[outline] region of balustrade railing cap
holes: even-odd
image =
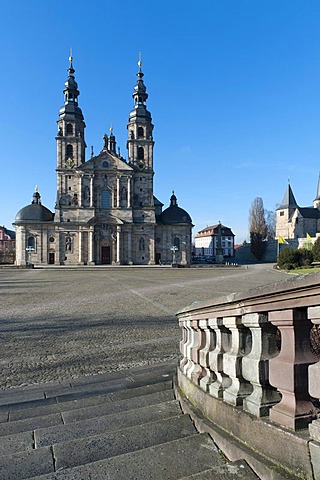
[[[180,318],[188,313],[194,315],[208,311],[220,313],[235,314],[239,314],[277,310],[312,306],[320,304],[320,273],[311,273],[297,276],[275,283],[258,287],[242,292],[237,292],[224,296],[219,296],[209,301],[203,302],[196,302],[178,311],[176,315]]]

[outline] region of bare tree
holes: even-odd
[[[276,229],[276,215],[275,211],[267,210],[265,210],[265,216],[267,228],[267,240],[273,240],[275,239]]]
[[[259,261],[261,259],[264,252],[265,246],[264,241],[266,240],[268,232],[265,215],[265,209],[264,211],[263,201],[261,197],[256,197],[252,202],[249,214],[249,226],[251,247],[251,251]]]

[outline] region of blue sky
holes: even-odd
[[[86,120],[87,159],[92,145],[96,154],[101,150],[103,134],[112,126],[122,153],[126,157],[127,119],[133,104],[131,96],[136,79],[138,52],[142,51],[144,78],[149,95],[148,106],[153,118],[155,139],[154,162],[155,169],[154,194],[167,206],[173,188],[180,206],[189,212],[195,225],[194,232],[219,221],[232,228],[238,243],[248,236],[248,208],[257,195],[263,198],[265,208],[271,210],[281,201],[289,178],[298,203],[302,206],[311,205],[315,196],[320,165],[320,2],[313,0],[158,0],[78,1],[72,3],[63,1],[19,0],[2,4],[0,21],[1,93],[0,124],[1,166],[0,187],[1,191],[0,222],[10,228],[18,210],[30,202],[36,184],[39,188],[43,204],[53,211],[56,194],[55,151],[56,120],[63,101],[62,89],[67,75],[69,48],[73,49],[74,65],[80,92],[79,102]]]

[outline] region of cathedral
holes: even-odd
[[[57,152],[57,196],[54,213],[42,205],[40,193],[36,187],[31,203],[18,211],[14,223],[16,234],[16,264],[53,265],[122,265],[187,264],[191,263],[191,234],[193,225],[190,215],[178,205],[176,196],[172,193],[169,207],[163,210],[163,204],[154,196],[153,189],[154,166],[153,161],[154,140],[152,119],[146,105],[148,96],[143,79],[142,64],[139,60],[137,78],[132,96],[134,105],[129,115],[127,148],[128,159],[123,158],[116,146],[116,141],[112,128],[109,135],[104,134],[102,151],[96,156],[91,151],[91,158],[86,161],[85,123],[82,111],[78,104],[79,92],[71,56],[64,91],[64,106],[59,110],[58,129],[56,138]]]

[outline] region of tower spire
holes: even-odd
[[[319,173],[318,180],[317,191],[316,196],[313,202],[314,208],[320,209],[320,171]]]
[[[317,193],[315,199],[316,200],[320,200],[320,171],[318,177]]]
[[[152,170],[153,168],[153,146],[154,144],[152,135],[153,127],[151,115],[147,108],[146,103],[148,96],[145,85],[143,80],[144,74],[142,71],[142,66],[141,53],[139,53],[137,79],[132,96],[134,101],[134,107],[129,114],[128,131],[129,136],[127,144],[129,164],[133,164],[140,169],[146,168]]]
[[[73,62],[72,51],[70,48],[69,64],[68,73],[68,77],[65,83],[65,87],[63,91],[64,92],[65,100],[65,105],[72,104],[77,106],[78,104],[78,97],[80,93],[78,89],[78,86],[74,76],[75,72],[75,70],[73,66]]]

